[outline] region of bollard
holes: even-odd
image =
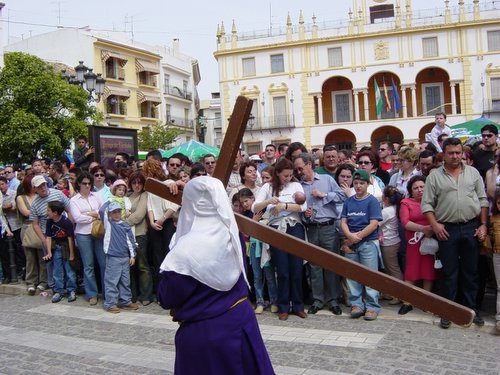
[[[8,245],[9,260],[10,266],[11,279],[11,283],[16,283],[18,282],[17,271],[16,259],[14,241],[14,237],[8,237],[7,236],[6,241]]]

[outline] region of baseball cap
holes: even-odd
[[[360,169],[356,170],[353,176],[353,180],[357,180],[356,179],[364,181],[369,183],[369,184],[371,183],[370,174],[365,170]]]
[[[32,182],[32,187],[38,187],[45,183],[46,183],[46,181],[44,177],[40,175],[36,175],[38,176],[33,177]]]
[[[262,161],[261,157],[257,154],[250,156],[249,159],[251,161]]]
[[[111,202],[108,207],[108,212],[111,212],[116,210],[120,210],[122,209],[119,203],[117,202]]]

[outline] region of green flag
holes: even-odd
[[[375,92],[376,108],[376,112],[377,116],[380,115],[383,109],[384,104],[380,89],[375,79],[374,82]]]

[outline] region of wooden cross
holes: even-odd
[[[363,284],[412,304],[424,310],[435,314],[442,318],[463,326],[470,326],[474,315],[474,311],[461,305],[420,288],[404,282],[378,271],[367,268],[344,257],[259,223],[242,215],[235,213],[235,217],[241,232],[253,237],[296,256],[311,262],[345,277],[355,280]],[[226,187],[251,111],[252,101],[240,95],[235,104],[214,173],[213,177],[220,179]],[[148,177],[145,187],[146,190],[165,199],[181,204],[181,194],[173,196],[162,182]]]

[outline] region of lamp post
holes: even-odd
[[[95,74],[92,68],[89,68],[84,65],[83,61],[79,61],[79,64],[74,68],[75,72],[75,75],[69,75],[64,69],[62,72],[62,77],[67,80],[69,84],[79,85],[89,93],[89,101],[92,100],[99,102],[104,91],[106,81],[101,74]],[[94,92],[96,96],[94,98]]]

